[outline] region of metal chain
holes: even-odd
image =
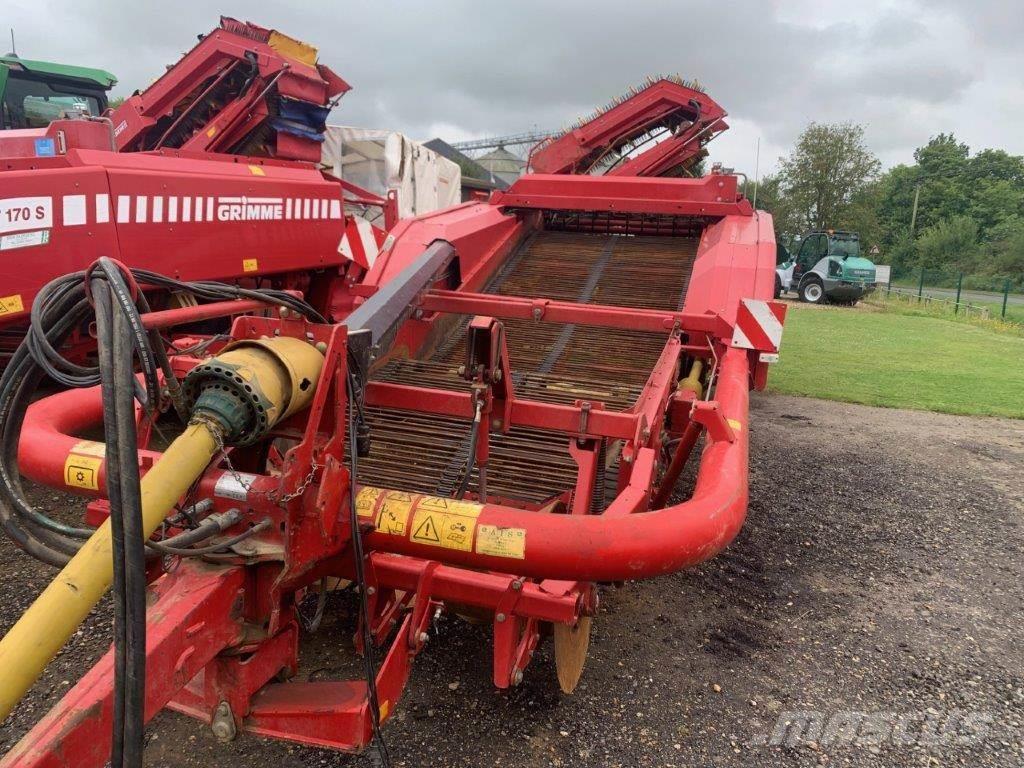
[[[273,493],[260,491],[253,491],[252,484],[246,481],[234,467],[231,461],[229,452],[223,440],[221,429],[211,429],[217,449],[229,475],[249,494],[259,495],[269,499],[282,507],[305,492],[313,482],[320,465],[313,462],[309,471],[303,480],[295,490],[277,498]]]
[[[301,496],[314,480],[319,466],[315,462],[311,464],[310,471],[299,485],[294,491],[279,498],[277,503],[282,506],[295,498]]]

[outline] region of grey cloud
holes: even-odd
[[[1022,33],[1018,3],[998,1],[919,3],[871,13],[850,2],[840,21],[825,26],[780,18],[780,7],[760,0],[740,0],[734,3],[600,0],[492,4],[462,0],[443,2],[357,1],[313,4],[290,0],[230,0],[218,10],[281,30],[319,46],[322,59],[355,86],[331,118],[336,122],[398,129],[423,139],[432,126],[446,124],[465,134],[491,134],[563,126],[653,73],[674,72],[699,79],[749,133],[732,144],[752,146],[757,134],[769,146],[788,146],[809,119],[866,121],[872,146],[887,159],[909,159],[916,142],[942,130],[955,130],[977,147],[1020,134],[969,117],[1000,76],[1024,64],[1020,50],[1004,45],[1008,27]],[[121,94],[146,85],[218,20],[209,3],[190,0],[151,6],[128,0],[55,0],[11,10],[23,55],[106,67],[119,75]],[[990,41],[1017,66],[984,66]],[[963,29],[964,50],[952,50],[949,29]],[[1024,104],[1010,110],[1023,123]],[[1024,139],[1018,139],[1010,151],[1024,152]]]

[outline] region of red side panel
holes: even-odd
[[[692,271],[683,311],[698,314],[709,312],[719,314],[731,324],[735,323],[737,310],[742,298],[772,300],[774,288],[774,270],[776,250],[772,216],[764,212],[757,212],[756,216],[728,216],[704,229]]]
[[[69,167],[0,172],[0,218],[13,217],[4,231],[0,256],[0,297],[17,296],[0,319],[0,324],[21,319],[39,288],[52,278],[82,269],[100,255],[113,256],[136,268],[148,269],[182,279],[232,279],[337,266],[343,262],[337,250],[345,226],[339,187],[313,169],[136,154],[86,151],[69,153]],[[28,209],[31,219],[23,222],[21,209]]]

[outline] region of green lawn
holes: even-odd
[[[901,407],[973,415],[992,415],[1024,418],[1024,338],[963,323],[931,317],[868,311],[864,308],[809,308],[791,304],[787,314],[780,361],[770,373],[768,389],[776,392],[891,407]]]

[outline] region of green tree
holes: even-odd
[[[978,251],[978,224],[972,219],[965,216],[955,216],[938,222],[922,231],[916,242],[916,248],[919,266],[946,271],[969,271],[973,269]]]
[[[957,141],[953,134],[941,133],[929,140],[926,145],[915,150],[914,156],[917,163],[916,183],[920,190],[916,228],[920,231],[942,220],[966,214],[969,207],[969,194],[965,181],[968,165],[969,147],[964,143]]]
[[[878,183],[878,196],[876,214],[883,233],[883,242],[890,247],[910,236],[910,228],[915,190],[918,178],[918,168],[902,164],[893,167],[881,177]]]
[[[885,243],[885,232],[879,217],[879,203],[882,193],[882,187],[880,182],[876,180],[865,185],[851,196],[850,204],[842,219],[836,222],[838,228],[857,232],[860,236],[863,252],[868,253],[873,246],[877,246],[881,249]]]
[[[962,270],[995,276],[1004,275],[1024,282],[1024,158],[999,149],[985,149],[972,156],[969,147],[950,133],[939,133],[914,152],[914,164],[896,166],[877,176],[878,163],[863,145],[863,131],[856,124],[822,125],[812,123],[803,133],[789,157],[781,159],[780,172],[763,180],[757,205],[773,213],[779,238],[785,240],[810,228],[848,229],[859,232],[866,251],[877,245],[881,251],[878,262],[891,264],[899,276],[922,266],[950,271]],[[915,195],[918,199],[918,210],[913,233],[911,229]]]
[[[991,256],[980,265],[982,271],[989,274],[1011,277],[1019,291],[1024,285],[1024,217],[1014,217],[1005,220],[993,228],[991,235]]]
[[[777,174],[769,174],[760,179],[757,184],[756,203],[757,208],[772,213],[775,229],[781,239],[787,239],[804,231],[804,224],[789,203],[789,198],[784,195],[781,188],[781,177]],[[754,191],[755,183],[753,179],[747,179],[743,192],[745,197],[753,202],[755,197]]]
[[[824,124],[812,122],[799,137],[793,151],[788,157],[780,158],[780,188],[787,205],[792,209],[794,218],[800,229],[840,228],[850,211],[856,196],[877,178],[881,165],[865,144],[863,127],[852,123]]]
[[[1024,183],[1001,178],[982,177],[971,183],[967,188],[968,201],[967,212],[977,222],[985,240],[992,239],[995,228],[1003,222],[1024,215]]]
[[[979,152],[967,161],[965,177],[968,182],[976,182],[980,180],[1000,180],[1012,182],[1016,184],[1024,184],[1024,157],[1011,155],[1000,149],[986,149]]]

